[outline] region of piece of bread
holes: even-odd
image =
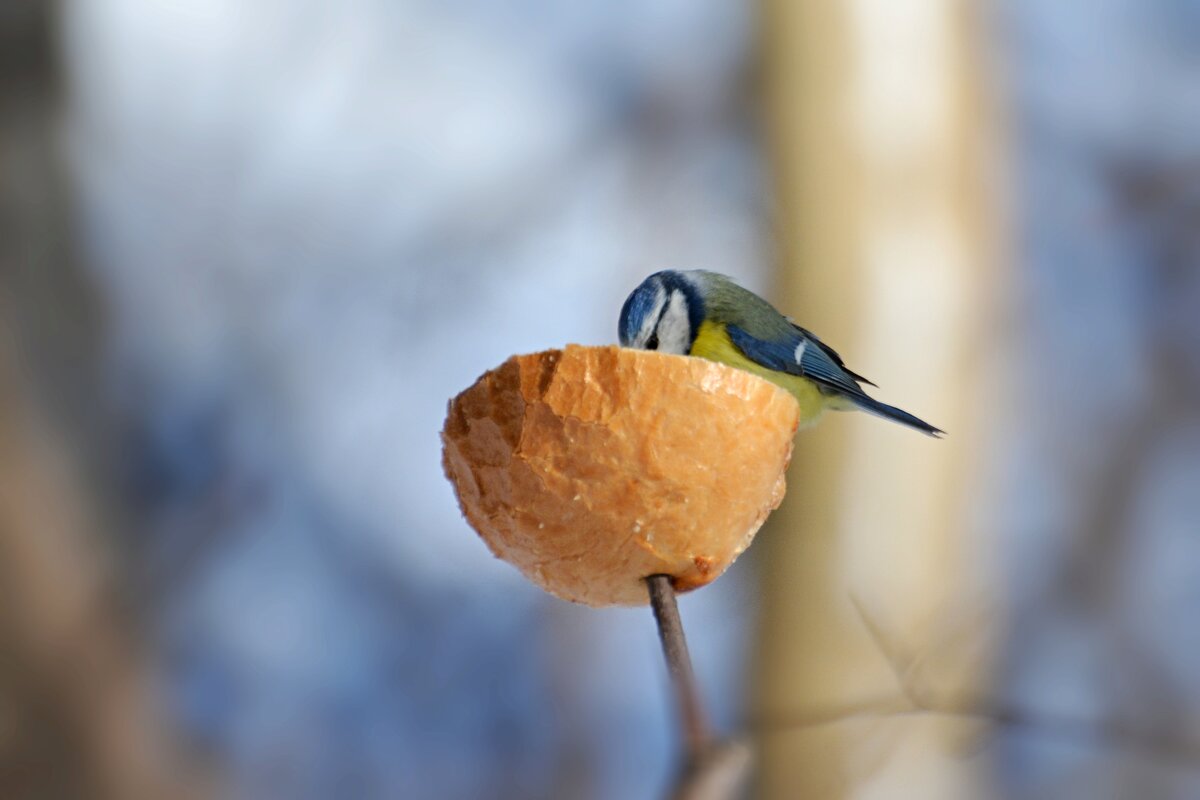
[[[445,472],[455,486],[463,514],[496,555],[516,566],[529,580],[561,598],[591,605],[637,605],[649,602],[643,578],[664,572],[680,592],[704,585],[719,576],[749,544],[766,517],[782,500],[799,410],[791,394],[745,371],[702,359],[622,348],[569,346],[565,349],[513,357],[452,400],[443,432]]]

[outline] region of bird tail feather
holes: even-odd
[[[940,438],[945,432],[935,427],[911,414],[900,409],[880,402],[864,394],[860,397],[851,397],[853,403],[860,409],[881,417],[910,427],[935,438]]]

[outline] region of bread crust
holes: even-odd
[[[750,543],[765,518],[782,501],[799,408],[789,393],[750,373],[703,359],[622,348],[569,346],[564,349],[511,357],[452,400],[442,435],[444,469],[455,488],[464,515],[495,555],[516,566],[528,579],[558,597],[590,605],[643,605],[649,602],[642,578],[661,572],[672,576],[677,591],[687,591],[715,580]]]

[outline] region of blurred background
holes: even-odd
[[[878,394],[951,432],[937,443],[864,415],[834,415],[798,437],[788,500],[726,577],[680,602],[702,687],[718,727],[751,743],[757,763],[748,796],[768,798],[1200,798],[1200,4],[1186,0],[1075,3],[854,0],[635,3],[138,0],[7,0],[0,8],[0,798],[657,798],[670,787],[679,744],[652,620],[647,609],[587,610],[544,596],[495,559],[464,523],[440,467],[439,433],[448,399],[512,353],[612,341],[621,300],[648,273],[667,267],[721,270],[770,297],[883,387]]]

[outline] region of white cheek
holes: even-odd
[[[654,331],[654,326],[658,319],[664,305],[667,301],[666,292],[662,286],[657,286],[655,301],[650,311],[646,316],[640,329],[633,343],[635,347],[644,348]]]
[[[681,354],[686,354],[690,346],[690,325],[686,300],[681,292],[672,292],[669,302],[658,327],[659,351],[668,353]]]

